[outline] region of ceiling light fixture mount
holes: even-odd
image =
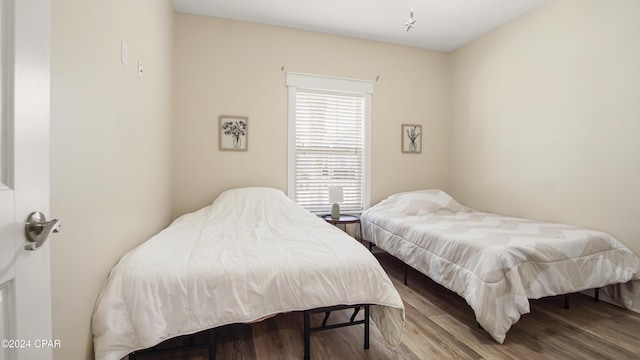
[[[413,8],[411,8],[410,11],[410,17],[409,19],[404,25],[406,28],[407,33],[410,29],[415,28],[415,25],[416,21],[413,17]]]

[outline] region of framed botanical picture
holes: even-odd
[[[219,118],[219,149],[226,151],[247,151],[248,147],[248,117],[222,115]]]
[[[402,124],[402,153],[421,153],[422,135],[422,125],[406,124]]]

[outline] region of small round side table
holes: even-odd
[[[339,225],[343,225],[343,229],[346,233],[346,228],[347,224],[358,224],[358,229],[361,234],[361,225],[359,216],[355,215],[343,214],[337,219],[332,218],[330,214],[325,215],[321,215],[320,217],[329,223],[337,227]]]

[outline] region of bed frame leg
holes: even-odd
[[[370,312],[370,305],[366,305],[364,308],[364,349],[369,349],[370,345],[369,344],[369,332],[370,326],[369,321],[370,315],[369,310]]]
[[[303,334],[304,338],[304,360],[310,360],[310,314],[308,311],[304,311],[304,316],[303,314],[304,322],[304,330]]]
[[[405,265],[404,278],[404,285],[407,285],[408,283],[408,271],[409,267],[406,263]]]
[[[329,307],[312,309],[303,311],[303,321],[304,353],[304,360],[310,360],[310,334],[313,332],[335,329],[348,326],[364,324],[364,349],[369,349],[370,345],[370,304],[358,304],[354,305],[338,305]],[[347,309],[352,309],[353,313],[349,321],[327,325],[326,323],[331,311],[345,310]],[[310,314],[325,312],[325,316],[322,325],[317,327],[311,327],[310,320]],[[358,320],[355,319],[361,309],[364,309],[363,320]]]
[[[599,302],[599,288],[596,288],[595,291],[594,296],[594,300],[595,302]]]
[[[569,304],[569,298],[568,294],[565,294],[564,297],[564,307],[565,309],[569,309],[570,305]]]
[[[209,330],[209,360],[215,360],[216,356],[217,346],[217,339],[216,328],[214,328]]]
[[[131,353],[130,353],[128,357],[128,360],[137,360],[137,355],[135,351]]]

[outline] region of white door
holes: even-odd
[[[35,251],[25,250],[27,243],[24,236],[25,221],[31,212],[40,211],[49,216],[49,136],[50,22],[50,0],[1,0],[0,35],[1,92],[0,167],[0,360],[38,360],[51,359],[53,350],[64,345],[52,339],[50,261],[50,239]]]

